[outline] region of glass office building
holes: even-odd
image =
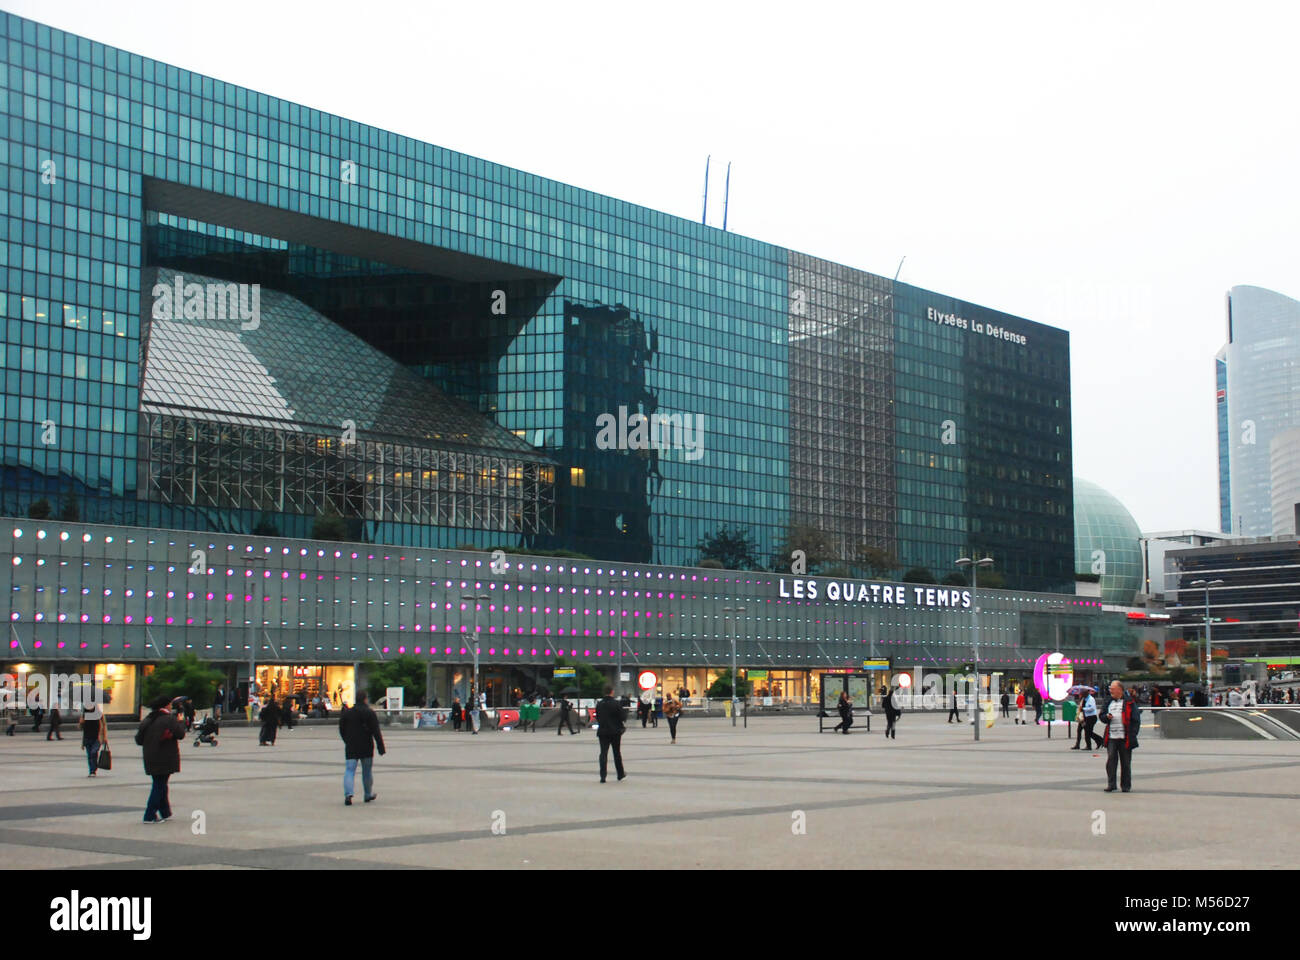
[[[1109,604],[1132,605],[1143,586],[1142,534],[1138,525],[1130,513],[1116,497],[1097,485],[1075,477],[1074,488],[1076,573],[1098,577],[1102,599]]]
[[[792,530],[815,528],[832,543],[825,567],[848,566],[864,545],[894,559],[891,576],[921,566],[941,580],[971,548],[993,556],[1010,589],[1070,592],[1073,580],[1069,343],[1064,331],[380,130],[9,15],[1,16],[0,159],[6,178],[0,308],[3,315],[3,513],[21,517],[45,500],[57,515],[103,525],[308,538],[321,515],[339,514],[351,541],[426,549],[507,546],[536,554],[561,550],[626,564],[692,565],[702,542],[724,528],[750,531],[754,565],[775,566]]]
[[[1227,342],[1216,361],[1220,410],[1227,409],[1219,421],[1220,464],[1225,447],[1228,455],[1228,485],[1226,501],[1221,483],[1221,510],[1230,520],[1223,530],[1242,537],[1267,537],[1273,533],[1273,500],[1271,490],[1271,447],[1274,437],[1300,424],[1300,301],[1255,286],[1234,286],[1227,295]]]

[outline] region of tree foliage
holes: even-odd
[[[426,695],[426,663],[414,655],[399,655],[392,659],[380,661],[367,661],[364,665],[367,693],[373,703],[386,696],[388,687],[404,687],[404,704],[416,704]]]
[[[733,570],[754,569],[759,565],[756,555],[757,545],[748,528],[732,528],[724,524],[714,534],[702,536],[697,546],[701,560],[712,559],[721,563],[723,568]]]
[[[81,514],[79,501],[75,493],[69,493],[64,500],[59,512],[57,519],[66,522],[78,522],[81,518]]]
[[[888,578],[899,566],[899,560],[888,551],[862,542],[858,546],[852,559],[854,565],[864,570],[868,578]]]
[[[53,507],[47,498],[42,498],[35,501],[29,506],[28,513],[28,518],[36,520],[43,520],[48,519],[53,511]]]
[[[913,567],[906,571],[902,577],[902,582],[909,583],[935,584],[937,581],[933,574],[928,568],[920,567]]]
[[[316,540],[343,541],[347,540],[347,523],[341,515],[331,507],[327,507],[316,516],[313,523],[311,538]]]
[[[567,688],[576,687],[579,691],[579,696],[584,699],[597,699],[603,696],[610,685],[608,677],[601,671],[590,664],[579,660],[571,663],[565,657],[556,657],[555,667],[573,666],[576,671],[576,678],[551,678],[551,693],[557,695]]]
[[[809,524],[791,523],[787,528],[772,562],[773,569],[781,572],[792,571],[792,556],[797,550],[804,553],[808,573],[822,572],[825,567],[840,562],[843,558],[834,538],[817,527]]]
[[[147,703],[162,695],[172,698],[186,696],[191,698],[196,709],[205,709],[212,706],[217,686],[224,680],[224,674],[198,658],[194,653],[186,652],[169,661],[160,664],[143,679],[141,686],[142,702]]]
[[[704,696],[710,699],[729,699],[732,695],[732,677],[730,669],[726,668],[722,671],[708,688]],[[746,678],[741,678],[737,684],[737,696],[748,697],[752,691],[752,683]]]

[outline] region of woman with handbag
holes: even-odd
[[[103,748],[107,759],[108,753],[107,747],[106,720],[102,707],[97,704],[83,705],[82,715],[78,718],[78,725],[82,730],[83,748],[86,752],[89,771],[88,776],[93,777],[97,776],[101,748]],[[110,768],[106,762],[105,769]]]
[[[671,737],[670,743],[675,744],[677,727],[683,704],[671,692],[666,695],[663,705],[663,711],[669,726]]]

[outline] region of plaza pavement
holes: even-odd
[[[1083,863],[1142,869],[1292,867],[1300,860],[1300,837],[1292,827],[1300,786],[1300,743],[1163,740],[1151,733],[1135,753],[1134,792],[1104,794],[1103,762],[1055,734],[1001,720],[975,745],[969,724],[948,725],[942,714],[905,714],[894,742],[859,728],[849,736],[816,733],[816,717],[755,718],[746,730],[720,718],[683,719],[677,745],[669,745],[667,728],[630,727],[623,744],[629,779],[598,784],[595,734],[455,732],[386,728],[388,754],[376,760],[376,803],[342,806],[343,749],[334,724],[282,731],[276,747],[258,747],[256,729],[228,728],[217,748],[183,745],[182,772],[171,780],[175,821],[157,826],[140,823],[149,784],[128,730],[112,731],[114,770],[89,780],[74,725],[60,744],[28,733],[0,739],[0,855],[8,866],[31,868],[457,868],[548,869],[596,867],[825,868],[1076,867]],[[194,833],[193,812],[203,811],[206,833]],[[795,833],[801,811],[807,832]]]

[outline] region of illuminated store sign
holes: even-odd
[[[971,591],[966,589],[902,584],[887,584],[785,577],[779,579],[779,597],[803,600],[822,600],[833,602],[868,603],[910,608],[970,609],[972,605]]]

